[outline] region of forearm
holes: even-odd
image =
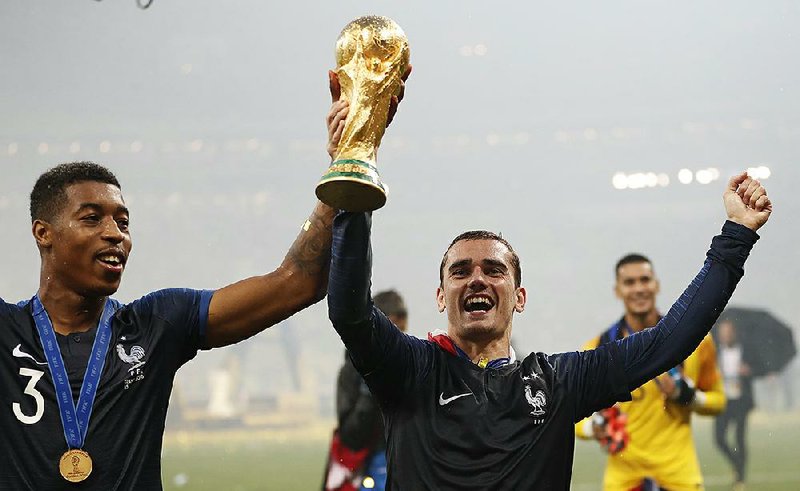
[[[319,201],[314,210],[304,224],[301,231],[287,253],[281,265],[282,269],[289,271],[297,280],[292,284],[305,293],[305,299],[310,295],[312,299],[312,303],[320,300],[325,296],[329,276],[328,272],[332,238],[332,226],[336,211]]]
[[[278,268],[269,274],[248,278],[216,291],[211,301],[206,338],[206,347],[212,348],[235,343],[258,333],[323,298],[326,291],[330,256],[332,222],[335,211],[319,202],[306,222]]]
[[[367,213],[355,213],[341,212],[334,218],[328,296],[329,318],[344,340],[347,333],[340,330],[349,326],[365,323],[370,320],[372,304],[370,293],[372,257],[370,239],[371,215]]]
[[[370,294],[372,257],[370,243],[371,215],[366,213],[350,213],[342,212],[334,219],[330,279],[328,285],[328,297],[329,315],[333,325],[343,341],[356,368],[367,381],[373,394],[381,398],[400,396],[408,385],[416,368],[415,361],[424,367],[424,342],[404,334],[381,312],[373,306]]]
[[[738,281],[744,274],[743,265],[758,236],[746,227],[727,221],[721,235],[714,238],[705,263],[702,269],[660,322],[655,326],[618,341],[628,382],[629,390],[633,390],[651,379],[675,366],[691,354],[711,328],[732,294]]]

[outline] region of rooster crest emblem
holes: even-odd
[[[545,414],[544,408],[546,405],[546,400],[544,392],[541,390],[537,390],[535,394],[536,395],[532,394],[532,390],[529,385],[525,385],[525,395],[527,402],[531,405],[533,409],[530,414],[536,416],[541,416]]]
[[[116,344],[116,349],[119,357],[123,362],[133,365],[127,370],[131,371],[147,363],[141,360],[145,355],[145,351],[141,346],[135,345],[131,347],[130,354],[126,353],[124,347],[120,344]]]

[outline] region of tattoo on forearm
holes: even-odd
[[[287,253],[287,259],[293,263],[304,275],[311,276],[319,274],[328,266],[330,259],[331,239],[333,218],[316,209],[305,223],[299,235]]]

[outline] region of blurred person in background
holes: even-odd
[[[372,396],[365,382],[353,365],[348,353],[345,351],[345,360],[338,376],[336,398],[338,425],[332,441],[324,486],[324,491],[377,490],[384,490],[386,483],[386,445],[383,419],[377,402]],[[373,299],[374,305],[402,332],[407,332],[407,310],[403,298],[395,290],[386,290],[375,295]]]
[[[728,403],[724,412],[716,418],[714,426],[715,441],[717,446],[734,469],[734,490],[744,490],[747,458],[746,438],[748,414],[754,407],[752,367],[754,363],[752,350],[745,350],[737,338],[736,326],[732,320],[727,319],[720,322],[717,327],[719,346],[719,361]],[[731,424],[735,427],[734,446],[728,443],[728,430]]]
[[[668,372],[660,375],[632,391],[631,401],[619,403],[610,411],[602,411],[576,424],[576,436],[585,439],[596,439],[609,454],[604,477],[604,490],[611,491],[663,489],[674,491],[702,489],[703,481],[690,426],[692,412],[712,416],[723,410],[725,403],[722,380],[717,368],[715,347],[711,335],[706,335],[689,357]],[[616,263],[614,292],[624,305],[624,315],[600,335],[586,344],[583,349],[588,350],[612,341],[619,340],[657,324],[663,317],[655,305],[660,285],[651,261],[642,254],[627,254]]]

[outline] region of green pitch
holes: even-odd
[[[314,430],[299,432],[271,432],[243,431],[196,434],[169,434],[165,440],[163,460],[163,476],[165,491],[189,490],[240,491],[262,490],[320,490],[323,468],[327,451],[327,428],[323,426]],[[749,490],[768,491],[794,491],[800,489],[800,414],[775,416],[756,415],[751,420],[749,439],[750,460],[749,467]],[[695,418],[695,437],[708,491],[730,490],[731,472],[712,443],[712,427],[710,418]],[[604,462],[603,456],[596,446],[589,442],[577,442],[572,486],[575,491],[599,490]]]

